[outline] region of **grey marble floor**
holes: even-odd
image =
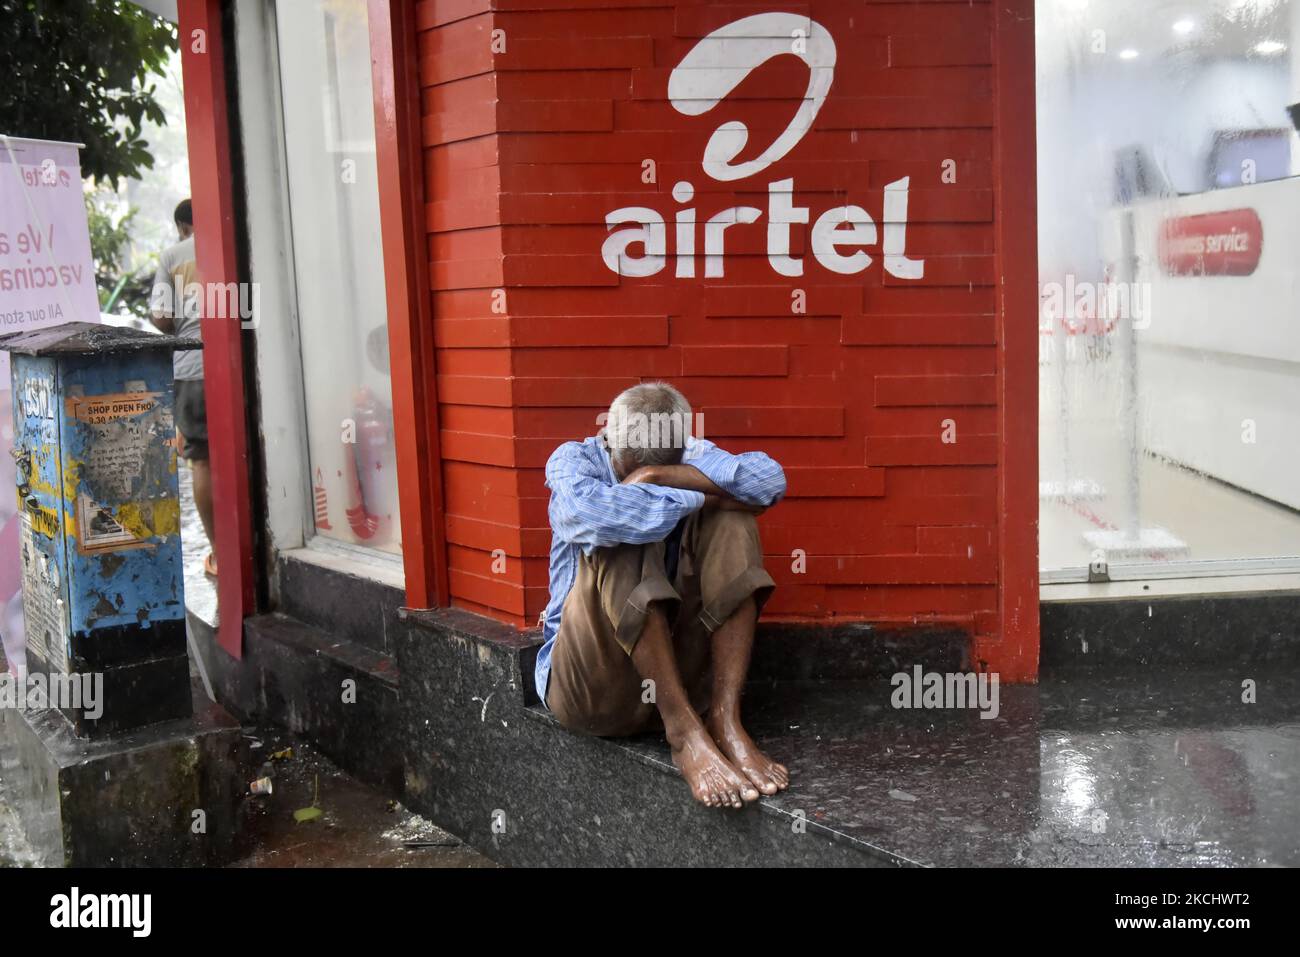
[[[893,709],[889,683],[789,683],[753,689],[747,700],[747,723],[770,754],[790,767],[791,789],[764,802],[767,813],[804,816],[848,841],[903,862],[937,866],[1297,866],[1300,858],[1300,675],[1238,675],[1233,673],[1184,673],[1149,679],[1088,678],[1001,689],[997,718],[981,719],[977,711]],[[626,744],[640,756],[671,770],[663,740],[646,737]],[[1257,704],[1242,703],[1242,680],[1257,680]]]

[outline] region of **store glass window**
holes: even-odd
[[[276,11],[294,267],[307,412],[307,428],[316,533],[338,541],[396,552],[400,551],[398,503],[375,146],[369,38],[365,0],[277,0]]]
[[[1189,577],[1300,570],[1300,180],[1300,54],[1300,0],[1039,0],[1036,8],[1040,290],[1040,538],[1043,581]]]

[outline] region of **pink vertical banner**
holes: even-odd
[[[12,137],[0,133],[0,334],[75,321],[98,322],[100,317],[77,145]],[[15,465],[11,452],[14,432],[9,355],[0,352],[0,638],[12,670],[25,670],[19,548],[19,519],[14,489]]]

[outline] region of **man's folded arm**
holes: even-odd
[[[608,484],[572,456],[561,454],[563,449],[554,454],[546,469],[547,484],[551,491],[549,514],[553,530],[563,540],[580,546],[605,547],[620,544],[642,544],[664,540],[681,519],[702,507],[705,495],[696,491],[644,484]]]
[[[774,459],[762,452],[729,453],[706,440],[692,439],[683,465],[669,468],[694,468],[722,493],[748,505],[769,507],[782,498],[786,490],[786,481],[783,469]],[[664,477],[671,481],[674,477],[670,474]],[[683,482],[689,487],[695,487],[691,482]]]

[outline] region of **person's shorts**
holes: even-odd
[[[208,437],[203,379],[193,380],[176,380],[175,385],[175,422],[183,440],[184,446],[179,453],[190,461],[209,459]]]
[[[669,624],[678,672],[692,707],[701,715],[708,709],[711,687],[711,633],[724,624],[745,599],[752,596],[759,612],[776,585],[763,565],[763,554],[755,517],[744,511],[700,510],[685,518],[674,583],[666,579],[664,542],[607,546],[579,556],[575,580],[565,602],[552,653],[546,705],[565,729],[613,738],[654,729],[660,719],[653,699],[630,657],[649,617],[651,603],[659,602]]]

